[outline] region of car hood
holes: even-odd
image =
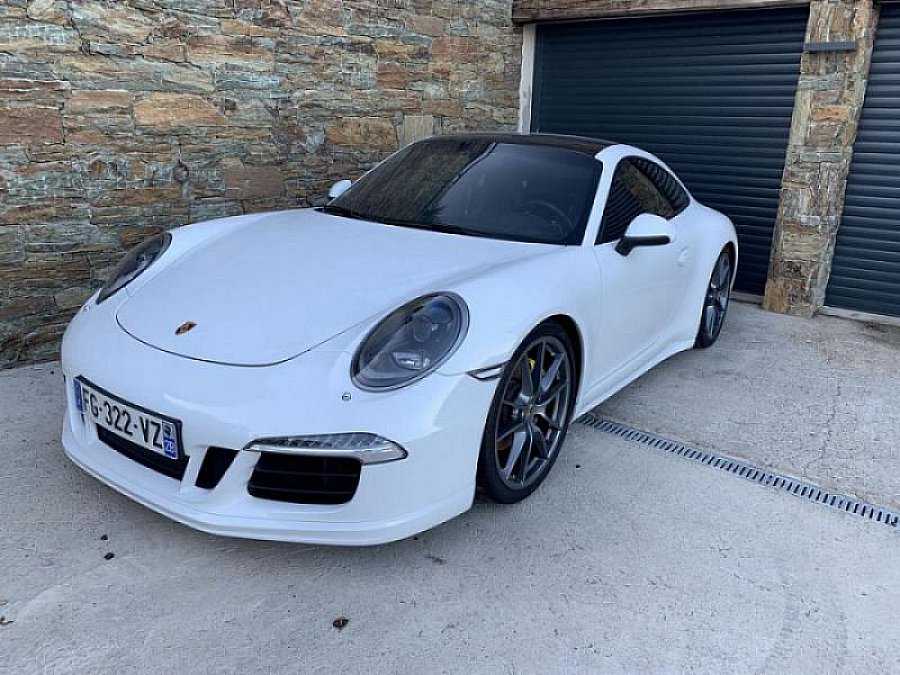
[[[135,338],[160,350],[199,360],[245,366],[266,365],[288,360],[373,317],[379,317],[422,293],[444,290],[455,280],[471,277],[494,267],[557,247],[431,232],[337,217],[309,209],[248,217],[247,222],[215,234],[171,262],[132,292],[116,313],[120,326]],[[187,321],[196,325],[189,331],[178,331]]]

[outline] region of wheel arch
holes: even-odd
[[[578,397],[580,393],[584,372],[584,339],[580,328],[575,319],[571,315],[559,313],[549,316],[538,324],[535,328],[541,325],[551,323],[556,323],[565,331],[571,342],[574,350],[573,358],[575,359],[575,366],[574,370],[576,375],[575,390],[575,401],[577,406]]]
[[[735,243],[729,240],[722,249],[728,253],[732,267],[732,276],[731,283],[733,285],[737,272],[737,249]]]
[[[574,317],[564,312],[555,312],[529,322],[530,328],[517,343],[509,360],[504,363],[502,372],[496,377],[498,382],[488,413],[476,466],[476,491],[493,501],[506,504],[514,503],[526,497],[539,487],[557,459],[571,422],[571,413],[577,409],[579,388],[582,380],[583,346],[583,339],[580,328]],[[523,494],[509,493],[509,486],[497,482],[496,464],[492,463],[496,457],[495,449],[489,444],[496,441],[494,434],[499,409],[497,405],[504,397],[506,378],[511,377],[515,365],[533,343],[532,338],[537,339],[540,334],[554,334],[555,340],[561,330],[571,344],[573,364],[572,371],[574,379],[571,400],[568,405],[569,409],[558,438],[548,466],[536,481],[525,485]]]

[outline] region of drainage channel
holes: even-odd
[[[602,432],[614,435],[708,466],[821,505],[840,510],[853,515],[900,530],[900,513],[845,495],[828,491],[820,487],[795,478],[760,468],[743,461],[720,454],[701,450],[645,431],[640,430],[587,413],[577,421]]]

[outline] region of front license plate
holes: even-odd
[[[84,418],[136,444],[145,449],[173,460],[180,459],[181,453],[177,421],[172,420],[125,402],[80,379],[74,379],[74,391],[76,406]]]

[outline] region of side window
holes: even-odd
[[[689,203],[689,197],[685,191],[668,171],[654,162],[641,158],[633,158],[631,161],[637,169],[643,173],[654,185],[676,215],[685,209]]]
[[[629,187],[626,175],[628,171],[627,160],[623,160],[618,164],[612,180],[605,206],[598,235],[597,244],[602,244],[620,239],[633,219],[645,211],[639,199]]]
[[[620,239],[633,219],[643,213],[650,213],[669,219],[675,216],[686,207],[689,202],[687,195],[671,175],[654,162],[635,157],[621,160],[616,168],[605,207],[596,244],[602,244]]]

